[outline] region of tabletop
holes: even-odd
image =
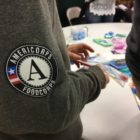
[[[100,95],[97,100],[94,101],[86,105],[81,113],[81,117],[83,125],[83,137],[87,140],[139,140],[140,138],[140,132],[139,134],[140,126],[140,112],[137,106],[132,93],[128,84],[128,83],[123,87],[121,86],[116,82],[112,79],[110,79],[110,82],[105,89],[102,90]],[[111,31],[116,32],[114,33],[119,33],[128,35],[128,34],[131,29],[132,24],[130,23],[104,23],[106,24],[100,23],[102,24],[93,24],[79,25],[74,27],[85,27],[85,25],[88,29],[88,37],[82,40],[78,41],[73,41],[71,38],[71,28],[73,27],[67,27],[63,28],[64,33],[65,37],[67,43],[76,43],[83,42],[88,44],[94,48],[95,52],[98,52],[102,54],[106,54],[110,53],[110,48],[106,48],[98,45],[93,42],[92,39],[98,37],[102,37],[106,32]],[[120,58],[124,58],[124,55],[115,55],[115,57]],[[73,70],[77,70],[74,67]]]

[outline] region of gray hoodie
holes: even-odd
[[[140,9],[140,2],[139,0],[135,0],[134,7],[134,12],[133,23],[131,31],[129,34],[128,39],[127,37],[127,42],[128,46],[126,56],[126,61],[128,65],[130,70],[135,78],[140,79],[140,11],[139,13]]]
[[[82,126],[79,117],[79,115],[85,104],[96,99],[99,94],[101,89],[105,87],[105,78],[103,72],[96,66],[92,67],[89,69],[82,69],[76,72],[71,72],[70,70],[69,59],[67,55],[66,46],[59,20],[55,2],[55,0],[0,0],[0,139],[7,140],[26,140],[30,139],[37,140],[60,140],[64,139],[71,140],[76,140],[80,139],[82,132]]]

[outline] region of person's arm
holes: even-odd
[[[10,134],[36,133],[56,133],[62,131],[71,125],[78,117],[85,104],[95,100],[99,95],[101,91],[106,85],[106,78],[104,73],[98,66],[94,66],[88,69],[81,69],[77,72],[73,72],[68,69],[69,63],[65,44],[57,14],[55,4],[53,0],[41,1],[43,0],[0,0],[0,54],[1,58],[0,62],[0,92],[1,90],[0,99],[0,129],[5,131]]]
[[[72,62],[73,62],[78,66],[76,67],[80,67],[81,63],[82,65],[81,61],[86,63],[86,62],[89,57],[89,52],[94,52],[94,51],[91,46],[88,45],[84,43],[76,43],[78,44],[74,44],[68,45],[68,49],[67,47],[69,57]],[[105,75],[106,85],[109,81],[109,79],[108,75],[103,69],[100,65],[97,66],[104,72]],[[87,66],[90,67],[92,66]]]
[[[133,23],[131,31],[128,36],[127,39],[127,46],[128,44],[126,55],[126,61],[129,68],[132,73],[134,81],[135,84],[140,94],[140,38],[139,40],[140,36],[140,27],[139,29],[140,23],[140,2],[139,0],[135,0],[134,13]]]
[[[124,1],[118,1],[120,0],[116,1],[116,4],[117,8],[118,8],[124,11],[131,10],[131,9],[133,5],[133,1],[132,0],[126,1],[122,2]]]

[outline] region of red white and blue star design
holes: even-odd
[[[8,67],[7,70],[7,75],[10,82],[14,85],[20,84],[21,82],[21,81],[17,75],[17,73],[16,66],[10,66],[12,67]]]

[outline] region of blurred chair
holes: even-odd
[[[70,25],[82,24],[85,23],[84,19],[85,18],[81,17],[80,18],[81,8],[76,6],[75,7],[71,7],[67,9],[66,14],[67,17]]]

